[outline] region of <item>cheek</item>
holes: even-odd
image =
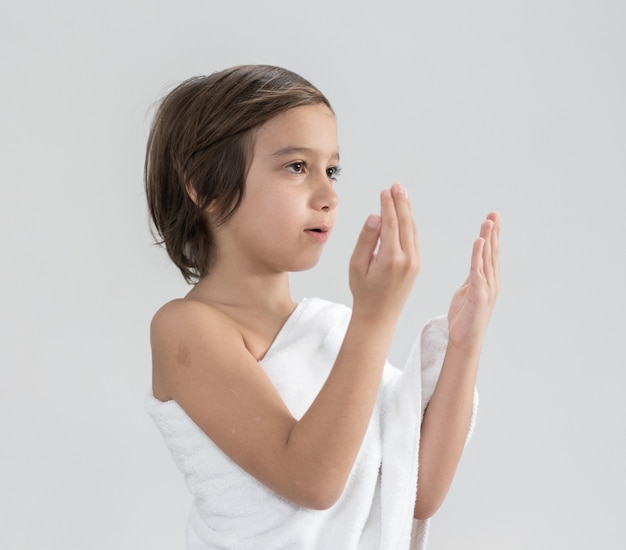
[[[302,196],[301,189],[284,185],[279,182],[266,180],[262,181],[254,181],[249,187],[241,207],[241,221],[252,230],[266,231],[274,229],[278,231],[293,230],[294,226],[303,224],[306,213],[306,197]]]
[[[286,223],[290,220],[298,219],[302,217],[301,203],[288,193],[280,194],[277,193],[272,196],[267,195],[259,199],[257,203],[252,205],[253,208],[257,208],[259,212],[263,212],[264,215],[270,217],[278,222],[282,221]]]
[[[262,197],[250,197],[251,200],[245,205],[245,209],[241,213],[241,221],[254,238],[254,235],[259,236],[263,235],[267,236],[267,233],[284,234],[288,229],[292,227],[298,216],[294,209],[294,205],[278,197],[272,197],[264,196]]]

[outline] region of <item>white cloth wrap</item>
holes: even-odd
[[[328,510],[317,511],[298,506],[276,494],[232,462],[190,418],[175,401],[161,402],[150,393],[146,398],[147,409],[160,431],[193,496],[187,531],[188,550],[280,550],[421,550],[425,548],[428,531],[428,521],[413,520],[413,507],[415,498],[421,418],[437,382],[447,343],[447,320],[445,316],[430,321],[424,328],[412,351],[403,372],[386,363],[377,400],[367,432],[344,491],[337,503]],[[305,413],[329,374],[343,340],[351,313],[347,307],[318,299],[305,299],[296,308],[283,327],[260,363],[296,420]],[[472,427],[477,401],[475,397]]]

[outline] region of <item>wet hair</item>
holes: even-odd
[[[195,282],[208,273],[214,256],[214,228],[228,220],[242,202],[245,181],[252,158],[255,129],[280,113],[299,106],[324,104],[332,109],[326,97],[308,81],[291,71],[278,67],[263,65],[241,65],[205,76],[193,77],[179,84],[162,99],[154,116],[147,144],[144,172],[144,184],[155,236],[189,283]]]

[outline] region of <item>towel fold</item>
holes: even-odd
[[[295,505],[269,489],[232,462],[190,418],[175,401],[161,402],[150,393],[146,398],[146,407],[161,433],[178,467],[182,471],[193,498],[187,529],[187,546],[189,550],[256,550],[260,548],[306,550],[421,550],[425,548],[429,521],[412,520],[416,487],[420,428],[423,412],[434,391],[447,345],[447,320],[445,316],[430,321],[424,328],[410,355],[403,372],[386,363],[372,417],[343,494],[335,505],[327,510],[317,511]],[[315,298],[303,300],[290,316],[260,363],[294,417],[298,419],[304,414],[318,393],[332,368],[346,331],[351,313],[347,307]]]

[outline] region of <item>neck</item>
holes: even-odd
[[[187,295],[188,298],[207,302],[219,307],[233,308],[252,311],[262,311],[270,315],[284,316],[292,311],[295,305],[291,296],[289,284],[289,276],[287,272],[275,273],[254,273],[241,268],[229,269],[222,265],[216,265],[205,277],[201,279]]]

